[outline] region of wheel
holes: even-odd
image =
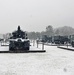
[[[9,50],[13,51],[14,49],[15,48],[9,47]]]
[[[29,47],[26,49],[29,50]]]
[[[27,50],[29,50],[29,47],[24,48]]]

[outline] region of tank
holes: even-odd
[[[28,38],[27,33],[21,30],[19,25],[17,31],[12,32],[12,35],[9,40],[9,50],[12,51],[28,51],[30,47],[30,42]]]

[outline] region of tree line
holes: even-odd
[[[51,36],[55,36],[60,35],[65,36],[74,35],[74,28],[70,27],[71,26],[66,26],[55,28],[54,29],[52,25],[48,25],[45,29],[45,31],[39,32],[33,32],[35,31],[31,32],[27,32],[28,36],[29,39],[33,39],[42,38],[43,35]],[[6,33],[8,34],[4,34],[0,36],[1,39],[3,37],[5,39],[9,38],[11,35],[11,33]]]
[[[44,35],[51,36],[55,36],[59,35],[66,36],[73,35],[74,33],[74,28],[70,27],[71,26],[66,26],[55,28],[54,29],[52,25],[48,25],[45,30],[46,31],[38,32],[27,32],[28,34],[29,39],[34,39],[41,38],[43,34]]]

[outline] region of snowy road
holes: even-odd
[[[8,55],[8,53],[2,54],[4,53],[0,54],[0,75],[74,75],[74,53],[73,51],[69,51],[57,48],[56,46],[45,46],[46,52],[44,53],[11,53],[13,54],[9,53]],[[40,48],[42,47],[40,46],[39,46]]]

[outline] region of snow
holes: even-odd
[[[74,50],[74,47],[70,46],[58,46],[60,47],[72,49]]]
[[[44,46],[44,47],[46,51],[45,53],[1,53],[0,56],[0,75],[74,75],[74,52],[72,51],[65,50],[57,48],[57,46]],[[6,47],[2,46],[1,45],[0,50],[5,49],[7,49],[7,45]],[[39,44],[39,48],[40,50],[42,45],[40,44]],[[36,43],[34,48],[36,48],[37,44],[36,46]],[[33,45],[32,43],[31,45]]]

